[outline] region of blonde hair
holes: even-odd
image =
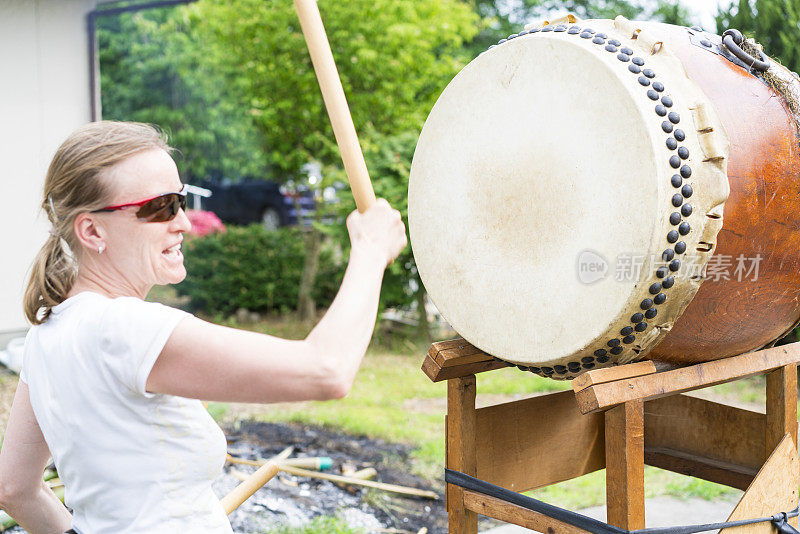
[[[41,206],[52,226],[49,237],[35,258],[24,296],[24,311],[27,318],[34,325],[44,323],[50,315],[52,308],[65,300],[77,277],[77,255],[80,250],[73,226],[76,217],[81,213],[103,208],[109,202],[111,186],[105,178],[109,168],[141,151],[157,148],[171,151],[164,134],[153,125],[131,122],[100,121],[87,124],[71,134],[56,151],[46,175]]]

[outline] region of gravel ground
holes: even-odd
[[[435,491],[440,496],[438,500],[409,497],[373,490],[342,488],[330,482],[280,475],[257,493],[230,518],[236,532],[264,532],[277,525],[299,526],[320,515],[342,515],[350,526],[362,528],[368,532],[392,529],[416,533],[425,526],[431,534],[447,533],[447,518],[444,506],[443,485],[440,481],[434,489],[423,479],[410,473],[408,466],[411,447],[360,436],[353,436],[321,427],[293,424],[254,423],[242,422],[236,432],[229,428],[226,432],[230,442],[229,451],[235,456],[249,459],[270,457],[289,446],[294,446],[294,456],[307,457],[327,456],[333,459],[332,472],[336,473],[345,465],[357,470],[369,467],[375,468],[381,482]],[[217,493],[221,495],[231,490],[238,480],[227,480],[224,475],[216,484]]]
[[[334,473],[345,464],[352,468],[374,467],[378,472],[378,481],[435,490],[441,498],[435,501],[398,496],[374,490],[344,489],[329,482],[302,478],[281,474],[262,489],[230,516],[236,533],[269,532],[279,525],[300,526],[321,515],[340,515],[350,526],[363,528],[365,532],[393,531],[414,533],[426,526],[431,534],[447,533],[447,516],[444,508],[443,483],[439,480],[432,489],[429,482],[411,474],[407,466],[411,448],[407,445],[395,444],[364,437],[352,436],[326,428],[289,424],[254,423],[246,421],[225,429],[231,454],[248,459],[268,457],[291,445],[295,447],[294,456],[330,456],[334,462]],[[686,523],[723,520],[732,508],[737,496],[715,502],[698,499],[681,500],[665,497],[647,500],[648,526],[662,526]],[[0,367],[0,429],[5,429],[18,380],[17,376]],[[224,472],[214,483],[215,491],[222,497],[240,482],[227,464]],[[488,520],[481,522],[481,530],[497,526],[496,534],[512,534],[523,530]],[[598,507],[581,512],[604,520],[605,507]],[[247,474],[255,469],[238,465],[232,468]],[[706,391],[703,396],[715,397],[713,393]],[[25,533],[18,528],[9,532]]]
[[[416,532],[424,526],[433,534],[447,532],[442,485],[432,489],[428,482],[410,473],[407,467],[411,447],[363,437],[355,437],[328,429],[301,425],[240,422],[236,429],[224,428],[230,444],[230,452],[239,457],[250,459],[270,457],[291,445],[295,447],[294,456],[329,456],[334,462],[332,473],[337,473],[344,465],[357,470],[372,466],[378,471],[378,481],[436,491],[441,498],[434,500],[400,496],[379,491],[339,487],[331,482],[291,476],[282,473],[257,493],[230,516],[236,533],[268,532],[280,525],[301,526],[319,515],[340,515],[349,525],[373,532],[394,529],[399,532]],[[5,429],[18,378],[6,370],[0,370],[0,428]],[[224,473],[215,481],[214,488],[218,495],[226,495],[240,480],[231,474],[232,465],[226,465]],[[237,464],[234,469],[247,474],[255,469]],[[15,534],[26,532],[18,527],[9,531]]]

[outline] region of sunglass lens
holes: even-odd
[[[148,222],[164,222],[172,220],[177,214],[179,210],[185,207],[186,203],[186,198],[176,193],[172,193],[157,198],[143,205],[137,213],[137,217]]]

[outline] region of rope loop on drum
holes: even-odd
[[[780,534],[798,534],[798,530],[788,523],[787,519],[799,516],[797,508],[790,512],[780,512],[768,517],[716,523],[670,527],[659,527],[634,530],[626,530],[569,510],[555,506],[473,477],[459,471],[445,469],[445,482],[525,508],[594,534],[692,534],[760,523],[771,522]]]
[[[766,55],[761,50],[757,50],[760,59],[755,58],[743,50],[741,46],[744,42],[744,36],[739,30],[733,29],[728,29],[723,34],[723,44],[733,55],[746,64],[753,70],[764,72],[770,68],[770,63]]]
[[[655,43],[654,43],[651,49],[650,54],[653,55],[657,54],[662,50],[663,46],[663,41],[659,41]]]

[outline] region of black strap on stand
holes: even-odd
[[[782,512],[770,517],[708,524],[672,527],[666,527],[648,528],[630,531],[604,523],[594,519],[538,500],[481,480],[458,471],[445,469],[445,481],[471,491],[496,498],[536,512],[595,534],[690,534],[771,521],[781,534],[800,534],[787,520],[794,517],[798,516],[798,507],[790,512]]]

